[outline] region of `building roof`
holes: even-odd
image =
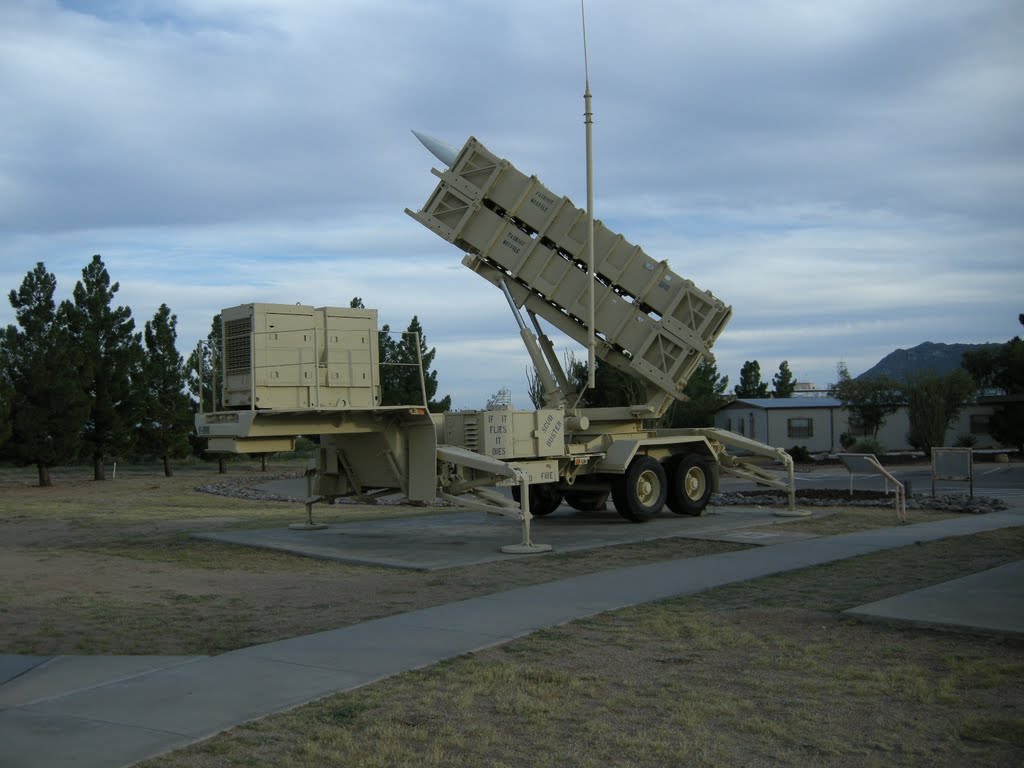
[[[781,409],[835,408],[842,407],[843,403],[839,399],[828,397],[790,397],[788,398],[739,398],[723,407],[727,408],[733,406],[764,409],[764,410]]]

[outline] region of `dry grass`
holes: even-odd
[[[31,487],[30,478],[4,485],[0,510],[0,652],[39,654],[73,653],[112,654],[206,654],[343,626],[392,614],[576,574],[668,558],[698,556],[743,548],[739,545],[699,541],[673,540],[452,569],[438,573],[423,573],[331,562],[189,538],[188,531],[227,527],[278,526],[304,519],[302,504],[248,501],[195,492],[195,486],[224,479],[208,466],[166,478],[156,472],[120,474],[116,481],[92,482],[86,473],[59,478],[54,488]],[[318,510],[318,518],[330,522],[437,513],[432,509],[344,504]]]
[[[814,510],[817,514],[810,518],[799,518],[785,521],[786,531],[797,531],[822,535],[835,535],[900,525],[894,508],[890,507],[850,507],[818,508]],[[907,524],[930,522],[959,516],[958,514],[927,509],[909,509],[907,513]]]
[[[1021,557],[1024,533],[1010,530],[910,547],[718,589],[701,595],[616,612],[537,633],[516,642],[397,677],[287,713],[242,726],[206,742],[145,764],[149,768],[261,765],[310,766],[610,766],[975,766],[1020,765],[1024,759],[1024,645],[953,634],[863,625],[839,619],[837,611],[884,595],[889,587],[875,585],[879,574],[927,581],[955,576],[967,566]]]
[[[721,766],[988,766],[1024,764],[1024,653],[1019,643],[850,623],[837,617],[841,609],[1015,560],[1024,554],[1024,531],[1010,529],[885,552],[580,621],[234,729],[211,740],[146,764],[155,768],[256,765],[449,766]],[[86,471],[57,475],[54,489],[31,488],[32,479],[0,474],[0,651],[204,654],[578,573],[738,548],[712,542],[671,540],[426,574],[345,565],[188,539],[187,530],[229,526],[282,525],[302,517],[302,505],[246,501],[195,493],[194,486],[223,478],[202,465],[166,480],[157,472],[119,471],[119,480],[94,484]],[[794,530],[835,533],[893,524],[893,510],[856,508],[820,520],[787,521]],[[329,519],[411,513],[412,509],[345,506],[321,511]]]

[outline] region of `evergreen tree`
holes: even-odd
[[[768,398],[768,384],[762,381],[759,362],[755,361],[746,361],[740,370],[740,382],[734,388],[735,395],[740,398]]]
[[[829,388],[829,394],[840,400],[850,413],[852,421],[859,425],[866,435],[876,438],[878,431],[885,422],[886,418],[897,411],[901,404],[901,399],[898,386],[892,379],[883,375],[866,379],[851,377],[844,362],[840,362],[837,367],[838,381]]]
[[[187,386],[195,411],[209,412],[223,410],[223,400],[220,361],[223,332],[220,314],[212,318],[211,329],[206,340],[200,343],[190,354],[186,363]]]
[[[187,384],[194,412],[210,412],[223,410],[222,369],[220,365],[222,350],[223,329],[220,314],[212,316],[211,329],[206,340],[200,343],[190,355],[186,364]],[[191,431],[189,437],[194,455],[203,457],[208,441]],[[218,454],[217,458],[219,474],[226,474],[226,463],[223,454]]]
[[[51,486],[50,468],[71,461],[77,456],[82,441],[82,431],[88,412],[88,402],[79,384],[78,371],[82,363],[82,350],[74,344],[68,332],[66,315],[55,308],[54,296],[56,280],[40,261],[26,276],[19,290],[10,292],[9,301],[15,312],[18,326],[8,325],[0,341],[0,376],[9,399],[11,436],[7,448],[7,455],[20,465],[33,464],[37,466],[39,486]]]
[[[119,288],[119,283],[112,283],[100,256],[96,254],[82,272],[82,280],[77,283],[73,292],[73,303],[65,301],[61,307],[69,319],[69,328],[75,343],[84,355],[84,364],[80,370],[80,383],[90,401],[90,413],[84,431],[85,450],[93,463],[95,480],[105,480],[105,458],[127,451],[132,443],[138,416],[137,404],[133,397],[133,378],[138,376],[142,355],[140,334],[135,333],[130,308],[119,306],[113,309],[111,304]]]
[[[595,388],[588,391],[586,398],[591,403],[591,407],[621,407],[643,404],[647,399],[647,389],[645,383],[639,378],[621,370],[597,357],[595,361]],[[583,384],[586,385],[586,365],[581,363],[583,370]]]
[[[776,398],[791,398],[795,390],[795,381],[788,365],[788,361],[784,360],[780,364],[779,369],[772,380],[773,389],[772,396]]]
[[[190,398],[185,392],[185,364],[176,347],[176,318],[166,304],[162,304],[151,321],[147,321],[144,328],[145,356],[142,368],[140,400],[144,404],[139,425],[139,450],[143,453],[160,457],[163,463],[165,477],[173,476],[169,459],[187,456],[190,452],[189,435],[192,423],[192,410]]]
[[[908,442],[915,448],[930,456],[932,447],[942,447],[945,443],[945,437],[950,425],[959,415],[975,390],[974,382],[968,373],[961,367],[944,376],[930,371],[921,371],[908,377],[903,383],[902,391],[907,407],[909,423]]]
[[[671,428],[692,427],[706,427],[714,425],[714,415],[727,401],[725,394],[728,387],[728,376],[721,376],[714,361],[705,359],[695,371],[685,389],[688,400],[674,402],[664,418],[664,425]]]
[[[417,316],[414,316],[406,330],[398,340],[388,336],[390,344],[387,354],[392,365],[392,388],[384,393],[385,404],[411,404],[422,403],[424,389],[429,410],[433,412],[443,412],[449,409],[451,404],[451,396],[446,396],[440,400],[434,400],[438,387],[438,373],[431,368],[436,355],[436,348],[428,348],[425,335]],[[422,388],[420,380],[420,365],[423,373]]]
[[[11,410],[10,405],[12,397],[12,392],[4,374],[0,370],[0,454],[1,456],[11,435]],[[3,365],[3,337],[0,335],[0,365]]]
[[[995,407],[990,423],[991,435],[1004,445],[1017,447],[1019,451],[1024,452],[1024,341],[1018,335],[1005,344],[988,346],[975,351],[964,353],[963,366],[972,376],[979,387],[998,389],[1003,393]],[[1017,318],[1024,326],[1024,313]]]
[[[428,348],[425,335],[417,316],[413,316],[405,332],[399,335],[392,333],[389,324],[384,324],[378,334],[378,349],[382,405],[413,405],[423,403],[425,389],[428,408],[431,412],[439,413],[449,410],[451,406],[451,396],[447,395],[439,400],[434,400],[438,387],[438,372],[431,370],[436,354],[436,348]],[[350,300],[350,308],[365,309],[362,298],[357,296]],[[420,362],[423,370],[423,388],[420,383]]]
[[[403,388],[403,361],[400,356],[400,342],[392,331],[389,324],[383,324],[378,333],[378,354],[381,395],[381,405],[387,405],[410,404],[401,400]],[[422,394],[418,392],[412,403],[422,403]]]

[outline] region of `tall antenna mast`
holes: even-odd
[[[595,288],[596,276],[594,246],[594,223],[593,210],[594,204],[593,177],[592,136],[593,117],[591,103],[591,94],[589,82],[589,66],[588,59],[584,0],[581,0],[581,8],[585,73],[584,116],[586,139],[587,234],[587,257],[589,278],[588,285],[588,369],[587,389],[594,389],[596,385],[595,378],[596,357],[595,324]]]

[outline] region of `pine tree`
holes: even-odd
[[[378,333],[378,357],[380,369],[381,405],[414,405],[423,403],[425,391],[428,408],[431,412],[445,412],[451,408],[451,396],[447,395],[439,400],[434,400],[438,387],[438,373],[431,370],[436,353],[436,348],[428,348],[425,335],[417,316],[413,316],[405,332],[399,335],[392,332],[389,324],[384,324]],[[351,298],[350,308],[365,309],[362,297]],[[423,387],[420,382],[420,367],[422,363]]]
[[[786,359],[780,363],[779,369],[772,380],[773,389],[772,396],[776,398],[791,398],[795,390],[795,382]]]
[[[438,387],[438,374],[432,367],[436,354],[436,348],[428,348],[425,334],[417,316],[414,315],[400,341],[397,341],[395,351],[397,359],[401,364],[397,372],[398,385],[394,395],[398,399],[396,404],[423,403],[424,389],[428,408],[432,412],[445,412],[450,408],[451,400],[449,394],[440,400],[434,400]],[[422,388],[420,381],[420,372],[422,368]]]
[[[82,441],[82,431],[88,412],[88,402],[79,384],[78,371],[82,363],[82,351],[73,342],[68,332],[66,315],[55,308],[54,296],[56,280],[40,261],[26,276],[19,290],[10,292],[9,301],[15,312],[18,326],[8,325],[0,341],[0,369],[11,413],[10,430],[11,434],[6,453],[19,465],[36,464],[40,486],[51,486],[50,468],[71,461],[77,456]]]
[[[212,318],[210,331],[206,340],[200,342],[187,358],[186,369],[187,385],[195,411],[209,412],[223,409],[221,382],[220,358],[223,332],[220,315],[218,314]]]
[[[173,476],[169,459],[187,456],[190,451],[188,436],[191,429],[192,417],[191,400],[185,392],[185,364],[176,347],[176,318],[166,304],[162,304],[151,321],[146,321],[144,329],[145,357],[142,368],[140,400],[144,403],[139,424],[139,450],[143,453],[160,457],[163,463],[165,477]]]
[[[648,396],[645,383],[639,378],[621,370],[597,357],[595,361],[594,379],[595,383],[594,389],[588,391],[584,398],[591,407],[622,407],[643,404]],[[582,376],[582,384],[587,383],[586,366],[581,360]]]
[[[714,415],[727,401],[725,394],[728,387],[728,376],[721,376],[714,361],[704,360],[691,377],[685,389],[688,400],[674,402],[662,421],[664,426],[670,428],[693,427],[705,427],[714,425]]]
[[[4,373],[0,372],[0,455],[1,455],[11,435],[11,405],[12,393],[9,384],[5,379]],[[3,357],[2,336],[0,336],[0,364],[2,364]]]
[[[389,324],[383,324],[378,333],[378,356],[381,393],[381,405],[387,405],[410,404],[401,400],[403,385],[403,361],[400,355],[400,342],[392,332]],[[418,393],[412,403],[422,402],[422,395]]]
[[[452,395],[447,394],[438,400],[433,399],[437,389],[437,372],[430,370],[438,350],[433,347],[427,348],[427,338],[420,323],[420,318],[414,314],[408,328],[400,335],[391,332],[391,326],[384,324],[377,335],[377,348],[381,382],[381,406],[414,406],[423,402],[424,389],[426,390],[428,410],[436,414],[443,413],[452,408]],[[347,305],[353,309],[366,309],[361,297],[354,295]],[[423,366],[423,387],[420,386],[420,362]],[[419,354],[417,354],[417,338],[419,342]]]
[[[745,361],[740,373],[740,382],[734,388],[735,395],[740,398],[768,398],[768,385],[761,380],[760,364],[755,360],[753,361]]]
[[[69,327],[75,343],[84,355],[84,364],[80,370],[80,383],[90,402],[90,412],[84,432],[85,449],[93,463],[95,480],[106,480],[104,459],[130,449],[138,416],[137,405],[133,397],[133,378],[138,376],[142,355],[140,334],[133,333],[134,325],[129,308],[120,306],[112,308],[111,304],[119,288],[119,283],[112,283],[100,256],[96,254],[82,272],[82,280],[77,283],[73,292],[73,303],[64,301],[61,308],[69,317]]]
[[[206,340],[197,345],[189,356],[186,365],[187,384],[194,412],[210,412],[223,410],[223,399],[221,362],[223,330],[220,314],[218,314],[213,316],[211,323],[211,329]],[[189,438],[192,444],[193,454],[201,457],[205,452],[208,440],[190,432]],[[226,463],[223,454],[217,454],[218,474],[226,474]]]

